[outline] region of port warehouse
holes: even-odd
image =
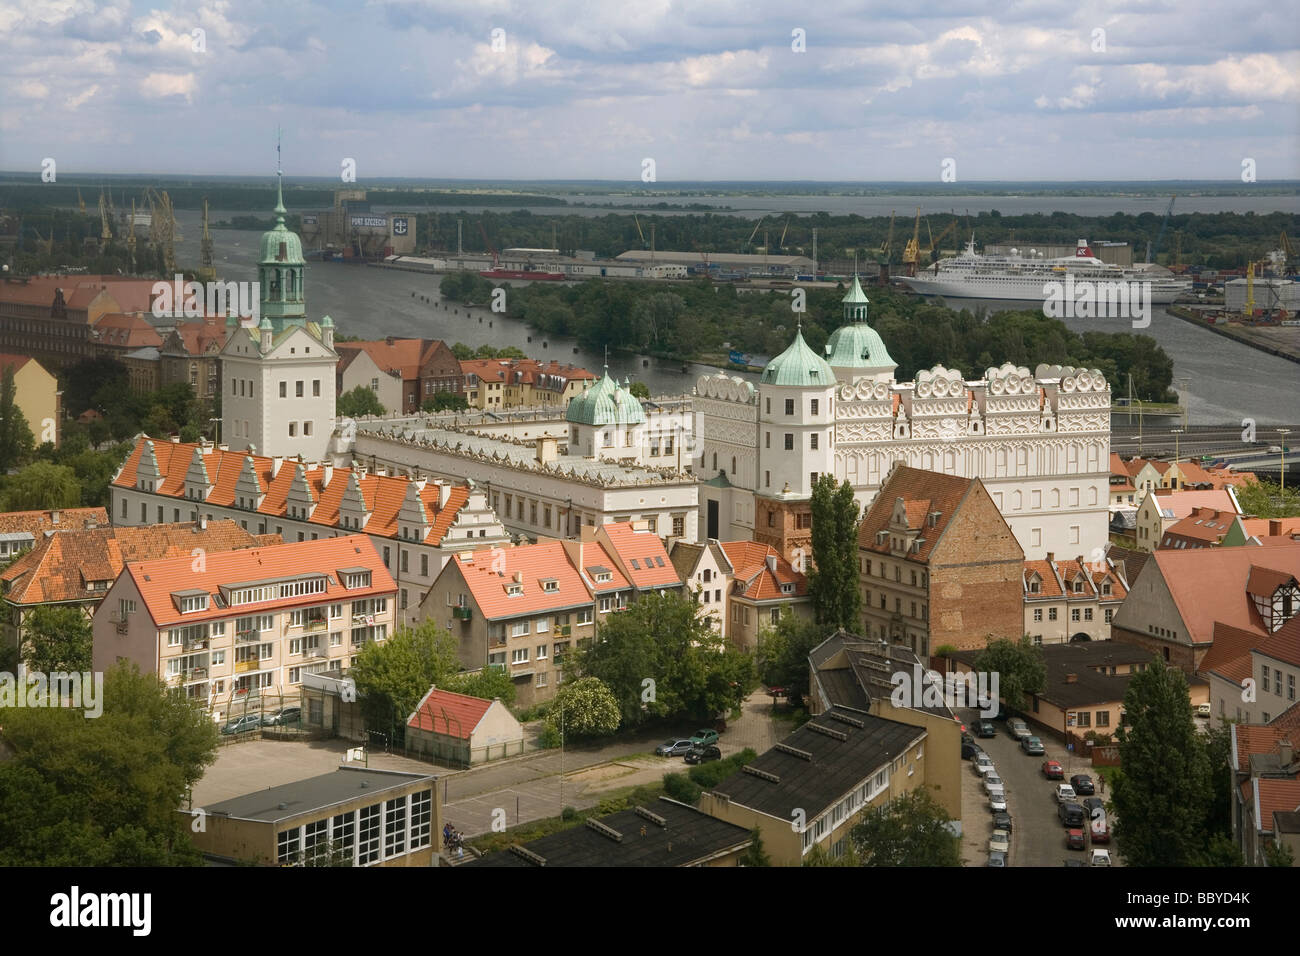
[[[384,264],[392,268],[424,272],[483,271],[498,267],[505,270],[530,270],[562,272],[574,278],[638,278],[683,279],[706,272],[716,278],[782,277],[791,279],[815,274],[815,262],[807,257],[727,254],[707,254],[707,262],[699,252],[679,253],[640,251],[624,253],[613,259],[596,259],[592,253],[561,257],[552,249],[505,249],[494,263],[490,254],[471,254],[430,257],[395,255],[386,257]]]

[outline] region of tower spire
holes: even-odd
[[[277,223],[283,225],[286,212],[283,202],[282,189],[283,172],[281,162],[281,129],[277,125],[277,202],[273,211],[277,214]]]

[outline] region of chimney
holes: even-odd
[[[1268,536],[1280,536],[1282,533],[1282,520],[1270,518],[1268,521]]]
[[[277,476],[280,469],[284,462],[284,457],[276,455],[277,456],[272,456],[271,463],[272,461],[272,476],[273,478]]]
[[[536,439],[536,461],[540,464],[545,464],[554,463],[558,457],[558,444],[556,438],[543,436]]]
[[[1065,683],[1068,684],[1073,684],[1077,683],[1077,674],[1071,673],[1066,674]]]
[[[394,346],[395,342],[395,337],[390,335],[386,337],[386,345],[390,347]]]
[[[51,519],[51,523],[55,525],[59,524],[61,513],[59,510],[52,510],[50,513]]]
[[[1293,746],[1290,739],[1279,741],[1278,745],[1279,749],[1280,763],[1282,767],[1286,767],[1290,766],[1294,759],[1294,753]]]
[[[322,486],[327,487],[332,479],[334,467],[331,463],[324,463],[322,469],[323,473]]]
[[[1054,564],[1054,552],[1047,552],[1046,559],[1049,564]]]
[[[229,446],[226,444],[220,444],[216,448],[222,453],[229,452]]]
[[[199,515],[198,526],[200,531],[207,531],[207,519],[205,515]]]
[[[518,584],[522,584],[522,571],[515,571],[513,575],[513,581]]]

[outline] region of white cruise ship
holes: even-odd
[[[1049,259],[1025,257],[1019,255],[987,256],[975,253],[973,236],[963,253],[955,257],[942,259],[916,276],[896,276],[899,280],[922,295],[955,298],[1011,300],[1043,302],[1049,294],[1044,285],[1050,282],[1064,282],[1068,275],[1076,283],[1086,280],[1096,282],[1149,282],[1151,304],[1168,304],[1191,289],[1189,282],[1175,278],[1162,267],[1128,268],[1106,263],[1094,256],[1086,240],[1080,239],[1074,256]]]

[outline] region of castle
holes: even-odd
[[[981,480],[1030,560],[1044,558],[1048,552],[1093,558],[1108,542],[1109,385],[1100,370],[1041,365],[1033,372],[1009,364],[987,369],[982,379],[967,382],[959,372],[939,366],[918,372],[915,383],[894,380],[895,364],[879,334],[867,323],[868,300],[856,277],[843,301],[845,323],[829,337],[825,358],[816,354],[797,331],[793,344],[764,367],[759,385],[722,373],[700,376],[695,387],[695,413],[703,459],[698,465],[702,529],[708,537],[729,540],[748,538],[773,545],[792,560],[811,551],[811,496],[813,484],[824,473],[849,482],[861,507],[868,507],[895,464]]]

